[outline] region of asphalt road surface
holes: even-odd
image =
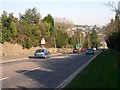
[[[86,55],[85,53],[71,54],[64,54],[59,56],[53,57],[51,57],[47,59],[41,59],[33,58],[26,60],[17,62],[3,63],[2,66],[2,79],[1,77],[0,81],[2,81],[2,88],[20,88],[26,90],[28,88],[55,88],[57,87],[72,74],[78,69],[92,58],[100,52],[98,51],[96,51],[94,55]]]

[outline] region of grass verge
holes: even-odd
[[[118,66],[118,62],[120,66],[120,60],[118,60],[119,58],[120,53],[115,50],[108,50],[103,52],[95,58],[90,64],[75,77],[64,89],[69,88],[118,88],[120,87],[119,83],[120,77],[119,79],[120,74],[120,70]]]

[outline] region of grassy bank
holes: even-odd
[[[118,65],[118,60],[120,56],[118,55],[120,55],[117,51],[113,50],[108,50],[103,52],[95,58],[86,68],[82,71],[68,84],[66,88],[115,88],[120,87],[119,84],[120,77],[119,74],[120,76],[119,72],[120,72]]]

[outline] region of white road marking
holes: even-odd
[[[39,67],[36,68],[23,72],[23,74],[28,72],[33,71],[41,68]]]
[[[0,79],[0,81],[4,80],[9,78],[10,77],[7,77]]]
[[[60,90],[60,89],[65,87],[68,83],[74,79],[76,75],[86,67],[95,57],[101,53],[100,51],[98,54],[93,57],[87,62],[83,65],[81,65],[83,66],[78,69],[71,75],[60,84],[53,90]]]
[[[44,68],[38,67],[24,72],[21,73],[25,74],[23,73],[29,73],[27,72],[33,71],[39,69],[41,70],[53,72],[53,70]]]

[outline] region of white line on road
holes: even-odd
[[[4,80],[9,78],[10,77],[7,77],[0,79],[0,81]]]
[[[31,72],[29,71],[33,71],[39,69],[40,69],[40,67],[35,68],[24,72],[23,71],[23,75],[25,73]]]
[[[60,89],[65,87],[69,82],[73,80],[75,76],[87,66],[95,57],[101,53],[100,51],[98,54],[93,57],[87,62],[83,65],[81,65],[83,66],[78,69],[71,75],[65,80],[54,89],[55,90],[60,90]]]

